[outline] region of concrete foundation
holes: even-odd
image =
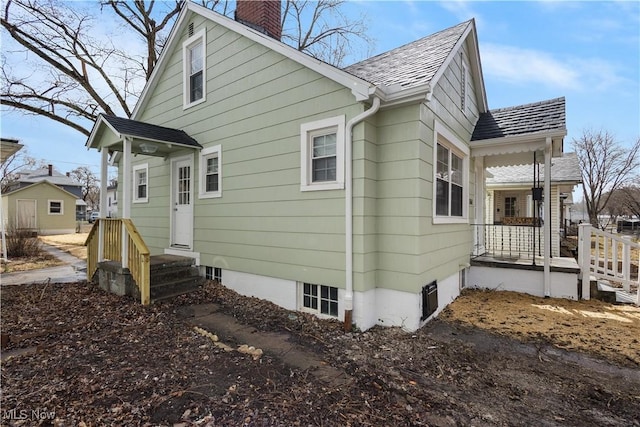
[[[123,268],[119,262],[109,261],[105,261],[98,264],[98,269],[97,273],[98,279],[98,286],[102,289],[120,296],[128,295],[136,299],[140,299],[140,294],[137,286],[134,281],[128,268]]]

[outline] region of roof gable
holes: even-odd
[[[376,91],[376,87],[370,83],[322,61],[312,57],[270,37],[265,34],[207,8],[189,1],[183,3],[183,7],[170,34],[163,50],[149,80],[146,85],[131,116],[134,120],[145,107],[148,99],[158,83],[163,71],[167,64],[172,53],[177,49],[181,49],[180,36],[186,29],[192,14],[197,14],[214,23],[220,25],[272,50],[350,89],[357,101],[367,100]]]
[[[471,72],[477,83],[477,95],[480,111],[486,111],[487,107],[486,95],[480,62],[475,25],[475,20],[471,19],[451,27],[346,67],[346,71],[376,85],[388,87],[387,92],[396,92],[401,93],[417,89],[428,92],[434,87],[446,69],[465,42],[469,43],[470,61],[472,68]]]
[[[61,193],[74,199],[77,199],[77,196],[65,190],[45,179],[27,186],[20,188],[2,195],[4,196],[8,196],[12,195],[29,190],[33,190],[35,188],[39,186],[47,186],[51,187],[52,191],[55,191]]]
[[[19,175],[18,182],[27,183],[37,183],[45,180],[55,185],[59,185],[79,187],[83,185],[66,175],[61,173],[54,169],[52,169],[52,175],[49,175],[48,167],[38,168],[39,169],[23,170],[18,172]]]
[[[118,135],[118,139],[125,137],[144,139],[172,144],[176,144],[189,147],[202,148],[198,142],[182,130],[165,127],[129,119],[102,114],[100,114],[95,124],[88,141],[92,143],[98,139],[93,138],[94,134],[98,133],[101,127],[106,126],[113,132]]]
[[[256,30],[193,2],[184,2],[184,6],[171,32],[154,70],[141,95],[131,117],[138,118],[159,82],[163,71],[174,51],[181,48],[180,37],[184,32],[192,15],[197,14],[214,23],[220,25],[270,49],[350,89],[357,101],[367,101],[373,95],[380,97],[383,102],[400,100],[420,94],[425,97],[431,90],[465,40],[471,44],[471,54],[472,74],[477,81],[477,94],[480,111],[487,111],[486,96],[480,63],[475,24],[473,19],[444,30],[403,46],[342,69],[333,66],[299,51]]]
[[[471,24],[471,20],[449,28],[348,66],[344,70],[376,85],[384,85],[392,87],[397,85],[406,88],[429,84],[449,56],[451,52]]]

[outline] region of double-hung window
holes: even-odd
[[[48,214],[51,215],[63,215],[63,201],[61,200],[48,200]]]
[[[133,167],[133,203],[144,203],[148,202],[148,165],[146,162],[145,164],[137,165]]]
[[[202,30],[192,36],[183,43],[183,66],[184,80],[183,84],[184,98],[184,109],[204,101],[206,93],[206,30]]]
[[[345,119],[343,115],[308,123],[301,124],[301,191],[344,189],[344,163]]]
[[[468,167],[469,149],[444,127],[436,123],[434,158],[434,223],[457,222],[466,222],[468,215],[468,207],[465,202],[468,198]]]
[[[205,198],[222,197],[222,154],[221,145],[217,145],[215,146],[206,148],[201,151],[200,158],[200,189],[199,194],[200,198]]]

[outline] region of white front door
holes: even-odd
[[[193,167],[191,158],[182,158],[172,161],[172,239],[171,243],[173,247],[190,249],[192,244],[193,230],[193,199],[192,195],[193,181],[192,171]]]

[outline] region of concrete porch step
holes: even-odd
[[[152,302],[155,302],[172,298],[176,296],[199,290],[205,278],[199,277],[188,277],[160,283],[154,283],[150,288],[150,297]]]
[[[611,284],[603,280],[596,281],[592,281],[592,290],[594,290],[594,283],[597,291],[594,298],[614,304],[637,304],[637,293],[633,292],[628,292],[618,287],[611,286]]]
[[[204,281],[200,274],[199,268],[195,266],[195,258],[172,255],[152,255],[150,259],[150,302],[169,299],[175,296],[194,291],[199,289]],[[128,268],[123,268],[120,262],[110,261],[103,261],[98,264],[98,278],[99,286],[103,289],[119,295],[129,295],[140,301],[140,292],[138,286],[134,281]]]
[[[176,296],[198,290],[204,281],[200,274],[199,268],[195,266],[195,260],[192,258],[174,255],[155,255],[150,257],[150,296],[151,302],[155,302],[172,298]]]

